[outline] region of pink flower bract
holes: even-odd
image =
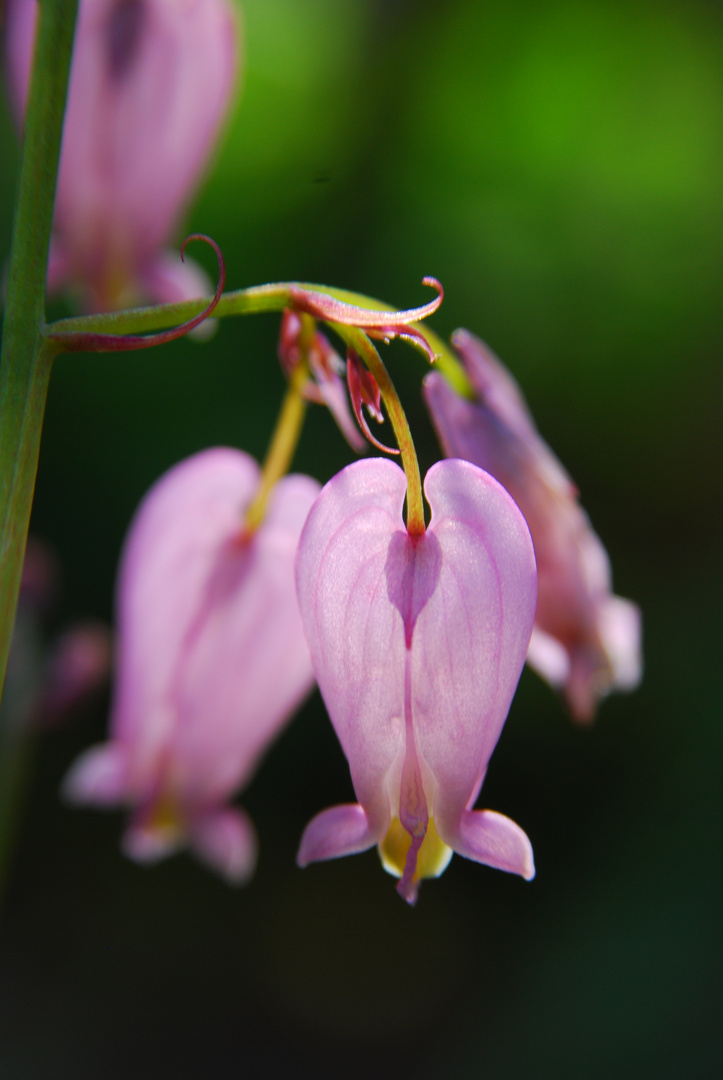
[[[634,689],[641,677],[640,636],[642,631],[638,606],[611,593],[611,566],[606,552],[577,499],[577,491],[569,476],[537,431],[515,380],[484,343],[466,331],[457,331],[452,341],[462,357],[478,401],[469,401],[458,395],[438,372],[425,377],[424,395],[445,453],[472,461],[495,476],[512,495],[528,521],[535,549],[538,571],[538,604],[527,660],[551,685],[562,689],[572,714],[579,721],[591,721],[600,698],[611,691]]]
[[[243,532],[243,516],[260,482],[257,462],[237,450],[218,448],[196,455],[172,469],[149,491],[132,524],[122,560],[118,590],[119,643],[116,687],[111,719],[111,741],[84,754],[66,778],[65,791],[70,800],[103,805],[127,804],[135,809],[123,843],[127,853],[140,861],[154,861],[186,843],[233,882],[244,880],[253,870],[256,844],[253,829],[243,811],[226,803],[251,777],[263,752],[313,684],[313,674],[296,601],[293,567],[299,533],[320,486],[307,476],[288,476],[276,484],[263,524],[250,537]]]
[[[425,535],[410,537],[401,517],[407,484],[402,469],[388,460],[368,459],[346,467],[325,486],[309,515],[299,543],[296,572],[300,608],[317,680],[349,765],[359,804],[333,807],[311,820],[300,843],[299,864],[354,853],[378,844],[385,867],[400,877],[399,892],[412,903],[421,877],[439,875],[453,852],[530,878],[534,872],[530,843],[517,825],[497,813],[472,810],[524,664],[535,609],[536,579],[534,556],[527,526],[513,501],[494,479],[465,461],[441,461],[428,472],[424,489],[433,513]]]

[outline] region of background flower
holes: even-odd
[[[48,277],[49,291],[75,287],[87,311],[106,310],[144,301],[173,302],[213,292],[208,279],[197,264],[165,250],[177,231],[180,218],[209,163],[222,124],[231,103],[237,68],[237,24],[227,0],[80,0],[60,164]],[[25,109],[37,7],[34,0],[8,0],[5,50],[10,96],[18,124]]]
[[[127,805],[133,812],[122,843],[126,854],[140,862],[154,862],[188,844],[198,855],[235,884],[250,878],[256,862],[256,838],[247,815],[228,801],[252,777],[260,758],[314,683],[296,601],[293,568],[299,533],[319,487],[309,476],[286,476],[274,488],[264,520],[251,536],[244,534],[243,516],[258,487],[261,471],[253,459],[237,450],[218,448],[200,453],[172,468],[150,489],[131,524],[120,568],[118,590],[118,660],[109,742],[85,752],[66,778],[63,790],[70,801],[105,806]]]
[[[599,700],[614,690],[634,690],[642,676],[640,611],[634,603],[612,594],[612,574],[609,557],[579,502],[577,489],[557,458],[538,433],[521,392],[512,375],[479,338],[461,329],[452,336],[477,398],[472,402],[456,392],[438,371],[424,377],[424,396],[445,455],[465,459],[490,472],[508,490],[526,518],[534,543],[538,574],[538,596],[534,627],[527,654],[528,663],[553,686],[561,689],[574,719],[585,722],[593,719]]]

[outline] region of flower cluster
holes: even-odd
[[[186,844],[234,883],[245,881],[253,871],[257,841],[247,815],[227,801],[248,782],[264,752],[316,680],[349,764],[358,802],[325,809],[310,822],[300,842],[299,865],[378,847],[383,866],[399,878],[398,893],[413,904],[422,879],[441,874],[454,853],[531,879],[535,872],[531,845],[523,830],[502,813],[473,809],[526,659],[557,683],[541,643],[565,652],[564,687],[574,715],[587,720],[601,691],[631,685],[638,674],[639,626],[635,607],[610,595],[608,561],[556,459],[537,434],[514,381],[471,334],[458,333],[454,340],[480,399],[465,400],[438,373],[427,376],[424,394],[448,454],[430,470],[423,485],[432,520],[414,529],[402,514],[410,495],[408,475],[391,461],[373,457],[347,466],[323,488],[306,476],[273,481],[260,517],[252,509],[269,484],[251,457],[230,449],[207,450],[171,470],[148,494],[131,528],[122,562],[118,593],[120,646],[110,742],[85,754],[66,779],[65,793],[73,801],[133,808],[123,847],[137,861],[154,861]],[[279,355],[299,397],[327,403],[356,440],[341,382],[341,361],[310,315],[306,298],[297,288],[282,320]],[[348,387],[357,419],[363,402],[382,420],[380,387],[350,345],[347,362]],[[398,313],[379,313],[377,332],[400,325]],[[345,310],[336,330],[354,325]]]
[[[109,739],[86,752],[69,771],[63,789],[70,802],[130,809],[122,847],[132,859],[148,864],[187,846],[231,883],[245,883],[254,871],[258,845],[253,824],[233,800],[254,775],[265,752],[316,682],[346,757],[357,801],[324,809],[305,828],[297,857],[301,866],[375,847],[405,901],[415,903],[421,880],[442,873],[454,854],[531,879],[534,875],[533,849],[524,831],[502,813],[474,808],[526,660],[563,693],[575,719],[590,721],[603,694],[635,686],[640,677],[640,615],[635,605],[612,594],[610,563],[582,508],[571,480],[536,430],[516,382],[482,342],[462,330],[455,335],[457,385],[470,384],[465,398],[439,370],[426,376],[424,395],[446,457],[430,467],[423,484],[403,408],[374,342],[402,338],[434,362],[437,350],[420,323],[438,309],[444,295],[439,281],[423,279],[438,295],[421,307],[390,311],[320,287],[266,286],[264,311],[275,297],[282,315],[278,354],[290,386],[263,466],[236,448],[210,448],[173,467],[148,492],[131,525],[121,561],[117,597],[118,643]],[[194,266],[171,264],[165,248],[210,153],[229,103],[237,65],[234,22],[227,0],[82,0],[58,185],[48,287],[75,287],[87,309],[102,310],[140,299],[175,300],[210,291]],[[360,453],[371,444],[401,461],[375,457],[353,462],[325,483],[288,472],[307,402],[328,406],[351,448]],[[35,0],[8,0],[6,46],[11,92],[18,121],[25,107],[36,13]],[[58,331],[47,339],[68,349],[137,348],[168,340],[199,324],[221,299],[225,270],[216,244],[221,278],[214,298],[202,312],[176,330],[145,337]],[[383,445],[369,427],[389,419],[398,448]],[[341,338],[347,355],[339,354],[319,322]],[[82,668],[88,649],[66,665]]]

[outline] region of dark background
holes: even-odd
[[[594,728],[576,729],[551,691],[526,671],[485,785],[484,804],[511,815],[531,836],[538,870],[533,884],[455,858],[440,880],[424,884],[416,910],[404,906],[374,852],[299,872],[293,858],[304,823],[321,808],[353,798],[348,769],[317,695],[302,709],[240,799],[258,826],[262,853],[256,877],[244,891],[230,889],[184,854],[148,871],[118,853],[122,816],[66,809],[58,800],[59,781],[80,750],[103,737],[108,700],[39,739],[0,924],[0,1076],[5,1080],[184,1080],[201,1076],[559,1078],[715,1077],[723,1067],[721,940],[721,513],[723,17],[715,3],[632,0],[445,0],[246,0],[244,95],[187,225],[216,237],[226,254],[230,288],[292,278],[348,287],[405,307],[428,300],[421,276],[438,275],[447,297],[431,325],[444,336],[461,324],[484,337],[519,377],[542,432],[571,472],[613,561],[616,592],[639,601],[644,613],[646,674],[640,691],[604,702]],[[211,444],[230,444],[262,456],[284,385],[275,357],[277,317],[226,320],[209,346],[185,341],[148,353],[60,358],[51,383],[32,530],[54,547],[63,566],[64,590],[49,631],[84,615],[112,619],[114,569],[130,514],[148,486],[172,463]],[[311,412],[294,467],[326,480],[351,458],[327,414]],[[417,394],[424,361],[396,345],[385,355],[409,413],[425,468],[437,452]],[[0,250],[7,251],[17,150],[6,114],[0,116]]]

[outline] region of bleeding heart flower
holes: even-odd
[[[184,263],[165,249],[207,163],[232,98],[237,62],[237,29],[233,11],[227,0],[80,0],[58,179],[48,278],[50,292],[70,287],[80,290],[82,307],[90,311],[106,310],[141,301],[174,302],[209,294],[213,290],[203,270],[190,259]],[[19,125],[23,119],[28,87],[37,12],[35,0],[8,0],[6,20],[5,53],[11,101]]]
[[[611,593],[611,570],[607,553],[578,502],[576,488],[554,454],[539,435],[515,379],[482,342],[466,331],[457,331],[452,341],[463,360],[478,400],[472,402],[459,396],[439,373],[429,374],[424,381],[424,396],[445,453],[475,463],[495,476],[512,495],[528,521],[535,549],[538,572],[538,605],[527,660],[552,686],[562,688],[573,716],[580,721],[591,721],[601,697],[613,690],[630,690],[640,682],[642,666],[640,651],[641,621],[638,606]]]
[[[453,851],[480,862],[531,878],[534,873],[531,847],[520,827],[498,813],[472,810],[523,667],[535,610],[536,572],[529,531],[515,503],[494,479],[465,461],[442,461],[431,468],[423,485],[433,516],[424,535],[410,536],[401,517],[407,484],[401,468],[386,459],[367,459],[346,467],[324,487],[309,515],[299,543],[296,572],[300,608],[317,680],[349,765],[359,804],[332,807],[315,817],[306,828],[297,860],[302,864],[358,852],[378,844],[384,867],[401,878],[398,891],[414,903],[420,878],[441,874]]]
[[[253,872],[256,849],[254,829],[244,813],[226,802],[250,779],[262,754],[312,686],[313,674],[296,601],[293,567],[299,533],[320,486],[307,476],[288,476],[276,484],[262,525],[250,536],[242,521],[259,484],[259,466],[247,455],[231,449],[212,449],[186,460],[168,472],[148,493],[131,527],[122,559],[118,590],[119,646],[110,742],[85,753],[65,780],[65,793],[72,801],[110,806],[125,803],[135,809],[123,842],[126,853],[139,861],[155,861],[186,843],[231,881],[242,882]]]

